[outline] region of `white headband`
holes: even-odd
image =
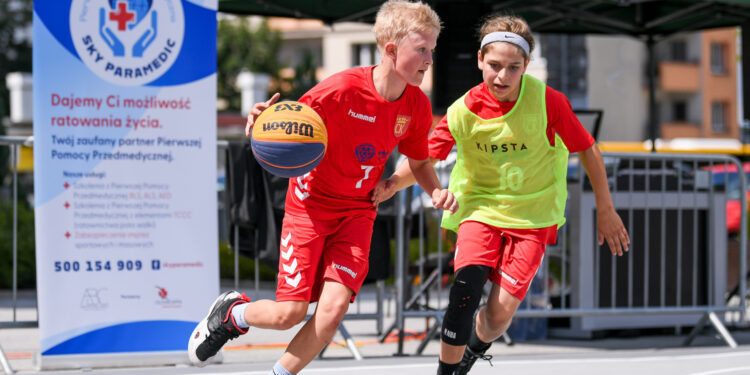
[[[530,55],[530,47],[528,42],[521,36],[517,34],[510,32],[493,32],[486,35],[482,40],[480,48],[481,49],[486,45],[490,43],[497,42],[506,42],[511,43],[518,46],[522,48],[528,58]]]

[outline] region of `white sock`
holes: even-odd
[[[272,370],[267,374],[269,375],[295,375],[284,368],[280,363],[280,361],[277,361],[274,366]]]
[[[245,310],[249,303],[243,303],[237,305],[232,308],[232,314],[236,325],[240,328],[249,328],[249,324],[245,321],[244,314]]]

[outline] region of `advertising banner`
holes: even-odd
[[[34,165],[34,189],[37,281],[42,368],[185,362],[188,336],[219,291],[218,278],[216,104],[216,0],[35,0],[33,25]]]

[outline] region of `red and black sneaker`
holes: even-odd
[[[235,322],[231,311],[233,307],[239,304],[250,302],[250,299],[236,291],[229,291],[220,295],[214,302],[209,310],[208,314],[197,326],[191,334],[188,345],[188,352],[190,360],[195,366],[201,367],[205,366],[210,358],[216,355],[227,341],[236,338],[240,335],[246,333],[248,329],[239,328]]]

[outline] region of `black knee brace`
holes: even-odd
[[[491,270],[488,266],[472,265],[460,269],[457,271],[454,284],[451,288],[449,295],[449,305],[443,320],[442,329],[442,339],[445,343],[458,346],[466,344],[469,338],[473,324],[474,314],[480,302],[483,287]]]

